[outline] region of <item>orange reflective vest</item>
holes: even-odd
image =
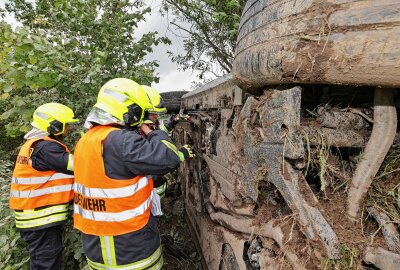
[[[46,136],[45,138],[27,140],[20,150],[13,173],[10,194],[10,209],[23,210],[33,209],[45,206],[56,205],[67,203],[73,199],[73,192],[72,188],[74,179],[72,175],[65,174],[54,171],[40,171],[36,170],[31,166],[30,157],[33,150],[32,145],[39,140],[47,140],[56,142],[62,145],[69,154],[68,148],[63,144]]]
[[[74,188],[74,227],[86,234],[101,236],[115,236],[139,230],[145,226],[148,222],[150,215],[153,187],[153,183],[151,179],[145,176],[137,176],[131,179],[123,180],[118,180],[107,177],[105,171],[103,157],[103,142],[111,131],[117,130],[116,128],[105,126],[96,126],[88,131],[79,141],[76,146],[74,154],[75,181]]]

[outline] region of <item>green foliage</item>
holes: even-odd
[[[14,219],[11,211],[8,206],[9,183],[11,178],[12,163],[10,161],[0,160],[0,186],[1,190],[0,205],[0,269],[14,270],[19,269],[28,269],[27,264],[29,257],[26,245],[20,237],[20,234],[16,231]]]
[[[37,0],[34,5],[24,0],[10,0],[6,5],[6,10],[14,14],[16,18],[23,26],[14,30],[4,22],[0,22],[0,104],[0,129],[5,129],[8,136],[14,137],[19,136],[28,130],[33,111],[37,106],[46,102],[60,102],[73,108],[79,118],[83,118],[94,103],[99,87],[111,78],[120,77],[131,78],[142,84],[149,84],[153,81],[159,81],[153,74],[158,62],[144,62],[145,55],[152,51],[152,46],[157,45],[161,42],[169,42],[164,38],[158,38],[156,32],[145,33],[138,41],[134,36],[137,25],[150,10],[143,1],[135,1],[61,0],[55,1]]]
[[[80,235],[77,230],[73,229],[73,223],[72,217],[66,222],[68,223],[64,226],[63,237],[63,255],[62,259],[63,263],[63,269],[67,270],[70,269],[83,269],[83,267],[87,265],[86,258],[84,254],[81,240]],[[73,210],[71,205],[70,210],[72,216]]]
[[[167,39],[158,37],[156,32],[147,33],[137,40],[134,34],[138,24],[150,10],[144,1],[96,0],[36,0],[34,6],[31,1],[19,0],[11,0],[6,3],[5,11],[13,14],[22,27],[15,29],[0,19],[0,153],[3,158],[12,160],[22,141],[22,135],[29,130],[33,111],[40,105],[47,102],[59,102],[71,107],[82,121],[94,103],[100,86],[111,78],[120,77],[130,78],[142,84],[149,84],[153,81],[159,81],[153,74],[158,62],[145,62],[144,57],[160,42],[169,43]],[[0,221],[0,269],[28,269],[28,259],[27,246],[16,231],[12,214],[8,206],[8,197],[11,174],[11,161],[0,161],[0,184],[1,188]],[[86,264],[79,235],[72,227],[71,219],[65,228],[63,258],[65,269],[83,269]],[[5,14],[4,10],[0,10],[0,18]],[[78,137],[79,131],[75,132],[72,137]]]
[[[184,70],[189,69],[200,71],[199,77],[203,78],[205,74],[221,75],[221,73],[227,73],[231,71],[233,57],[239,26],[241,14],[245,4],[245,0],[227,0],[223,1],[207,0],[203,1],[189,0],[165,0],[163,7],[165,12],[172,11],[176,16],[176,20],[171,23],[178,33],[185,36],[184,45],[185,52],[181,54],[170,53],[172,60],[178,63]]]

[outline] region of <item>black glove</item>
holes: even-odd
[[[190,146],[186,144],[180,148],[179,151],[179,156],[181,160],[182,161],[190,159],[194,157],[195,157],[195,155],[192,150]]]

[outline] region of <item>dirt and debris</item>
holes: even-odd
[[[206,114],[207,121],[195,121],[195,127],[179,137],[196,137],[195,143],[202,146],[213,145],[214,152],[210,154],[206,149],[199,153],[199,160],[190,162],[180,172],[184,179],[184,196],[189,217],[197,232],[196,239],[200,242],[202,254],[206,254],[207,264],[220,269],[228,264],[235,269],[333,269],[374,269],[363,261],[363,251],[369,248],[381,248],[393,251],[398,237],[388,237],[389,226],[381,225],[386,222],[393,222],[397,228],[400,223],[398,219],[400,204],[399,190],[400,156],[397,148],[392,151],[376,177],[368,194],[373,197],[373,204],[368,197],[363,205],[361,217],[354,222],[347,218],[348,192],[352,177],[358,164],[364,159],[363,150],[369,139],[373,126],[371,122],[373,102],[373,89],[365,87],[317,85],[306,86],[264,90],[263,94],[249,97],[235,108],[222,108],[201,112],[203,119]],[[386,217],[379,222],[365,211],[369,206],[380,210]],[[223,253],[227,244],[232,248],[238,264],[226,260]],[[394,176],[392,185],[375,186],[381,181],[385,181]],[[198,208],[198,192],[207,207]],[[206,127],[218,136],[212,136],[206,132],[199,133]],[[210,171],[199,165],[200,160],[206,161]],[[196,174],[204,174],[201,182],[187,178],[201,179]],[[220,120],[219,126],[215,127],[216,118]],[[375,253],[371,251],[368,255],[372,258]],[[197,115],[194,111],[192,116],[195,120]],[[206,186],[202,191],[199,186]],[[187,141],[180,140],[181,145]]]
[[[166,195],[162,200],[162,207],[164,214],[163,216],[159,218],[159,227],[163,249],[164,263],[163,269],[168,270],[179,269],[202,270],[201,262],[201,258],[196,249],[195,243],[189,228],[189,222],[185,218],[185,212],[183,199],[179,183],[170,183],[167,188]]]

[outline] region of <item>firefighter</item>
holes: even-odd
[[[149,98],[152,105],[152,108],[146,110],[143,123],[147,125],[154,130],[161,130],[168,133],[169,131],[164,125],[160,123],[158,119],[159,115],[164,115],[167,111],[165,104],[161,96],[158,91],[151,87],[150,86],[142,85],[142,87],[146,92]],[[163,176],[161,175],[153,175],[152,177],[155,189],[158,194],[162,199],[165,195],[167,184],[167,179],[172,180],[172,173],[170,172]],[[145,137],[143,133],[140,134]]]
[[[10,194],[10,208],[14,209],[16,226],[23,240],[28,244],[30,257],[30,270],[61,269],[61,255],[62,247],[61,226],[68,218],[68,204],[73,198],[73,156],[61,141],[67,134],[71,127],[70,123],[77,122],[71,109],[64,105],[57,103],[47,103],[37,108],[33,115],[32,129],[23,137],[27,140],[22,146],[17,157],[16,163],[13,173]]]
[[[117,78],[108,82],[100,89],[96,103],[86,119],[85,126],[89,129],[76,145],[74,161],[75,166],[74,203],[74,227],[82,233],[83,246],[89,266],[93,269],[161,269],[163,264],[157,220],[153,213],[153,181],[147,175],[153,174],[162,175],[177,168],[182,160],[190,158],[192,154],[189,148],[181,148],[179,152],[166,133],[158,130],[152,130],[145,124],[141,124],[146,110],[152,108],[149,98],[143,88],[131,79]],[[133,130],[139,126],[148,139],[143,138]]]
[[[163,100],[159,92],[155,89],[149,86],[142,85],[146,92],[149,97],[152,104],[152,108],[146,111],[143,123],[147,124],[151,128],[155,130],[159,129],[167,133],[171,131],[179,121],[190,121],[190,117],[186,116],[173,115],[170,117],[170,121],[166,126],[158,120],[159,116],[167,113],[166,104]],[[155,175],[152,177],[154,182],[154,186],[158,194],[162,199],[165,195],[166,189],[167,187],[167,183],[174,181],[174,177],[172,171],[162,176],[160,175]],[[144,136],[143,132],[141,136]]]

